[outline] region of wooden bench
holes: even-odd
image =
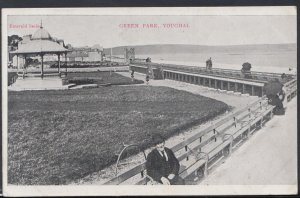
[[[202,171],[204,175],[207,175],[209,164],[214,163],[214,161],[227,156],[231,154],[233,146],[233,142],[242,134],[249,130],[249,128],[262,120],[268,113],[272,112],[273,108],[264,108],[268,106],[267,102],[264,107],[265,97],[263,97],[250,105],[230,115],[201,131],[181,142],[171,148],[175,154],[181,165],[179,173],[182,178],[186,178],[197,172]],[[145,162],[136,166],[105,183],[109,185],[121,184],[134,177],[135,177],[133,184],[139,184],[137,185],[148,184],[151,179],[147,174]],[[247,122],[246,126],[241,125],[243,121]],[[178,152],[181,151],[178,156]]]

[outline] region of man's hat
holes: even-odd
[[[165,140],[165,138],[163,137],[164,136],[159,133],[156,133],[152,135],[152,141],[153,145],[158,145],[156,144],[163,143]]]

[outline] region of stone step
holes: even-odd
[[[243,94],[240,92],[234,92],[234,96],[235,95],[241,96]]]
[[[77,85],[70,88],[71,89],[83,89],[94,88],[98,88],[99,87],[98,84],[85,84],[83,85]]]
[[[247,93],[248,94],[241,94],[241,96],[249,97],[251,95]]]

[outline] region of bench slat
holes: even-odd
[[[145,169],[145,163],[138,165],[130,170],[125,172],[117,177],[116,177],[105,183],[103,184],[106,185],[113,185],[118,184],[125,181],[131,177],[141,172],[141,171]]]

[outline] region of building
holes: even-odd
[[[47,41],[52,41],[46,45],[45,46],[45,48],[48,44],[48,46],[52,45],[55,48],[65,49],[64,40],[53,37],[42,27],[36,32],[33,35],[31,34],[23,36],[21,41],[18,44],[18,48],[13,49],[8,51],[12,53],[10,53],[10,60],[12,60],[12,66],[18,68],[22,67],[25,63],[25,61],[24,56],[18,56],[14,55],[14,51],[19,51],[23,49],[27,49],[31,46],[33,48],[38,47],[38,46],[33,46],[35,42],[36,44],[34,45],[37,45],[37,40],[43,40],[45,44],[46,42]],[[44,62],[51,61],[57,61],[57,54],[45,53],[43,56],[43,60]],[[41,62],[41,56],[37,55],[33,53],[34,54],[30,54],[30,58],[37,60],[39,62]],[[60,47],[57,46],[62,46]]]
[[[71,50],[71,53],[68,53],[67,57],[69,62],[78,62],[76,61],[85,62],[96,62],[103,61],[103,47],[102,47],[98,44],[91,47],[86,46],[84,47],[73,47],[69,45],[68,44],[68,49]]]
[[[17,66],[17,71],[18,77],[15,83],[8,87],[11,90],[30,90],[43,89],[68,89],[68,86],[65,85],[62,76],[61,64],[62,58],[66,57],[69,50],[63,46],[63,42],[58,42],[57,39],[53,39],[51,36],[41,25],[39,29],[31,36],[28,36],[23,43],[20,42],[17,50],[9,52],[10,54],[17,58],[13,58],[14,62],[13,64]],[[43,70],[45,66],[44,64],[45,58],[54,59],[58,62],[58,68],[56,72]],[[30,61],[37,58],[41,61],[36,62],[39,68],[29,68]]]

